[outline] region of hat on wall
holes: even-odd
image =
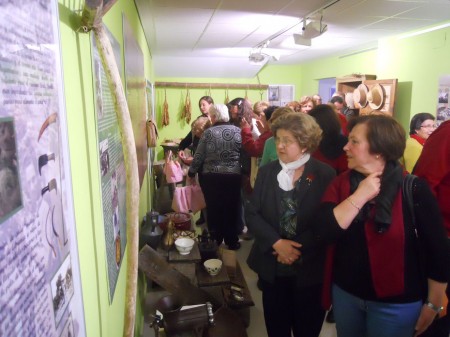
[[[368,89],[366,85],[364,84],[360,84],[353,92],[353,102],[359,104],[361,108],[364,108],[367,104],[367,97]]]
[[[354,103],[353,94],[352,92],[349,92],[345,93],[345,100],[346,104],[349,109],[354,109],[355,107]]]
[[[367,99],[371,108],[375,110],[379,109],[383,105],[385,96],[383,87],[379,84],[375,84],[377,85],[372,86],[367,95]]]

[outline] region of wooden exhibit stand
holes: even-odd
[[[353,101],[353,92],[357,89],[360,84],[365,84],[369,92],[374,86],[378,85],[381,87],[383,94],[383,100],[381,106],[377,108],[375,108],[369,104],[362,106],[357,103],[353,102],[354,104],[353,110],[356,112],[356,115],[377,114],[386,114],[392,116],[395,110],[396,92],[398,79],[385,79],[377,80],[377,75],[357,74],[341,77],[336,79],[336,89],[346,95],[346,101]]]

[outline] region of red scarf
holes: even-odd
[[[365,224],[365,234],[368,247],[369,259],[373,285],[376,293],[377,297],[381,298],[393,296],[402,294],[404,290],[404,249],[405,243],[402,202],[402,194],[400,189],[396,197],[392,206],[392,222],[387,232],[378,235],[375,231],[373,219],[375,208],[372,211],[369,218]],[[350,170],[338,176],[329,187],[322,198],[322,202],[332,202],[338,204],[347,198],[350,194]],[[325,274],[323,300],[324,309],[328,309],[331,304],[332,267],[335,247],[333,246],[328,249],[325,267]]]
[[[412,134],[411,136],[410,134],[410,138],[412,138],[416,140],[423,146],[425,144],[426,140],[426,139],[423,138],[416,134]]]

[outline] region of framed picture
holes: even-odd
[[[279,87],[277,86],[275,87],[269,87],[269,101],[278,101],[279,99]]]

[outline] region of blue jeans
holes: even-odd
[[[381,302],[367,301],[352,295],[333,284],[332,291],[333,304],[336,327],[338,337],[412,337],[415,329],[415,325],[420,313],[422,306],[422,302],[420,301],[409,303],[385,303]]]

